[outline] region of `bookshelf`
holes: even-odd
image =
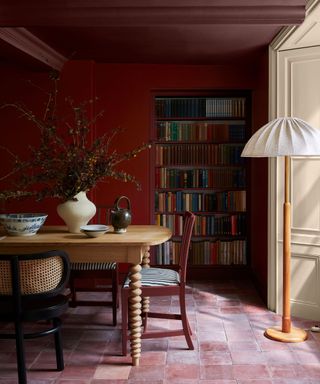
[[[198,271],[194,274],[188,273],[195,278],[204,271],[225,269],[232,270],[247,267],[249,262],[247,229],[248,225],[248,173],[247,160],[240,156],[250,131],[250,93],[245,91],[214,91],[208,92],[158,93],[154,95],[154,111],[152,129],[152,136],[155,142],[153,156],[152,179],[152,220],[156,223],[171,228],[173,235],[171,240],[157,247],[152,257],[152,263],[158,265],[177,265],[182,231],[182,218],[184,210],[190,210],[196,214],[196,219],[189,257],[189,272]]]

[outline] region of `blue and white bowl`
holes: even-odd
[[[7,233],[11,236],[30,236],[35,235],[40,228],[44,223],[48,215],[43,213],[18,213],[14,214],[0,214],[0,222],[3,226]]]

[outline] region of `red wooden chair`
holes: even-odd
[[[142,268],[141,273],[141,283],[142,297],[163,296],[178,296],[180,305],[180,314],[147,312],[143,312],[143,330],[141,339],[166,337],[184,335],[189,349],[194,349],[191,337],[192,332],[187,318],[185,298],[186,280],[186,272],[188,255],[191,238],[195,220],[195,215],[187,211],[184,218],[184,226],[180,252],[179,268],[178,272],[172,269],[156,268]],[[127,277],[121,290],[122,306],[122,351],[123,355],[127,355],[128,325],[128,300],[130,292],[129,285],[129,278]],[[182,322],[182,328],[173,330],[157,331],[147,331],[147,321],[148,317],[179,320]]]

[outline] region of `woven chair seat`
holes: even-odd
[[[71,267],[71,271],[90,271],[97,270],[101,271],[106,270],[115,270],[116,268],[116,263],[114,262],[72,262],[70,263]]]
[[[155,286],[178,286],[180,283],[180,277],[179,273],[174,270],[169,269],[155,268],[142,268],[141,272],[141,282],[142,286],[146,286],[150,287]],[[128,277],[123,286],[125,288],[129,288],[130,281]]]

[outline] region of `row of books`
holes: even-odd
[[[233,214],[199,215],[197,214],[193,231],[193,236],[244,236],[246,233],[246,215],[243,213],[239,213]],[[155,217],[156,224],[170,228],[174,236],[182,236],[183,230],[183,216],[179,214],[162,214],[158,213]]]
[[[158,140],[163,141],[203,141],[210,142],[245,141],[246,135],[245,122],[243,121],[232,121],[232,123],[225,121],[206,122],[184,121],[157,121],[156,126]]]
[[[156,165],[162,166],[163,165],[209,165],[244,165],[244,159],[241,155],[244,145],[242,144],[175,144],[173,145],[156,145]]]
[[[156,188],[244,188],[246,184],[245,169],[243,168],[227,168],[203,169],[184,169],[166,168],[155,168],[155,184]]]
[[[195,97],[157,97],[155,100],[156,118],[172,118],[181,117],[190,118],[213,117],[225,118],[223,117],[243,118],[245,115],[245,98],[227,98],[217,97],[213,98]]]
[[[189,252],[188,263],[195,265],[213,265],[217,264],[222,265],[242,265],[247,263],[247,245],[245,240],[219,241],[192,241]],[[154,262],[159,265],[166,264],[178,264],[181,246],[181,242],[175,241],[168,241],[160,245],[156,249]]]
[[[174,192],[160,192],[156,191],[155,196],[155,210],[162,212],[180,212],[188,210],[196,212],[228,211],[233,211],[246,212],[246,193],[245,189],[240,191],[227,191],[207,193],[189,192],[178,191]]]

